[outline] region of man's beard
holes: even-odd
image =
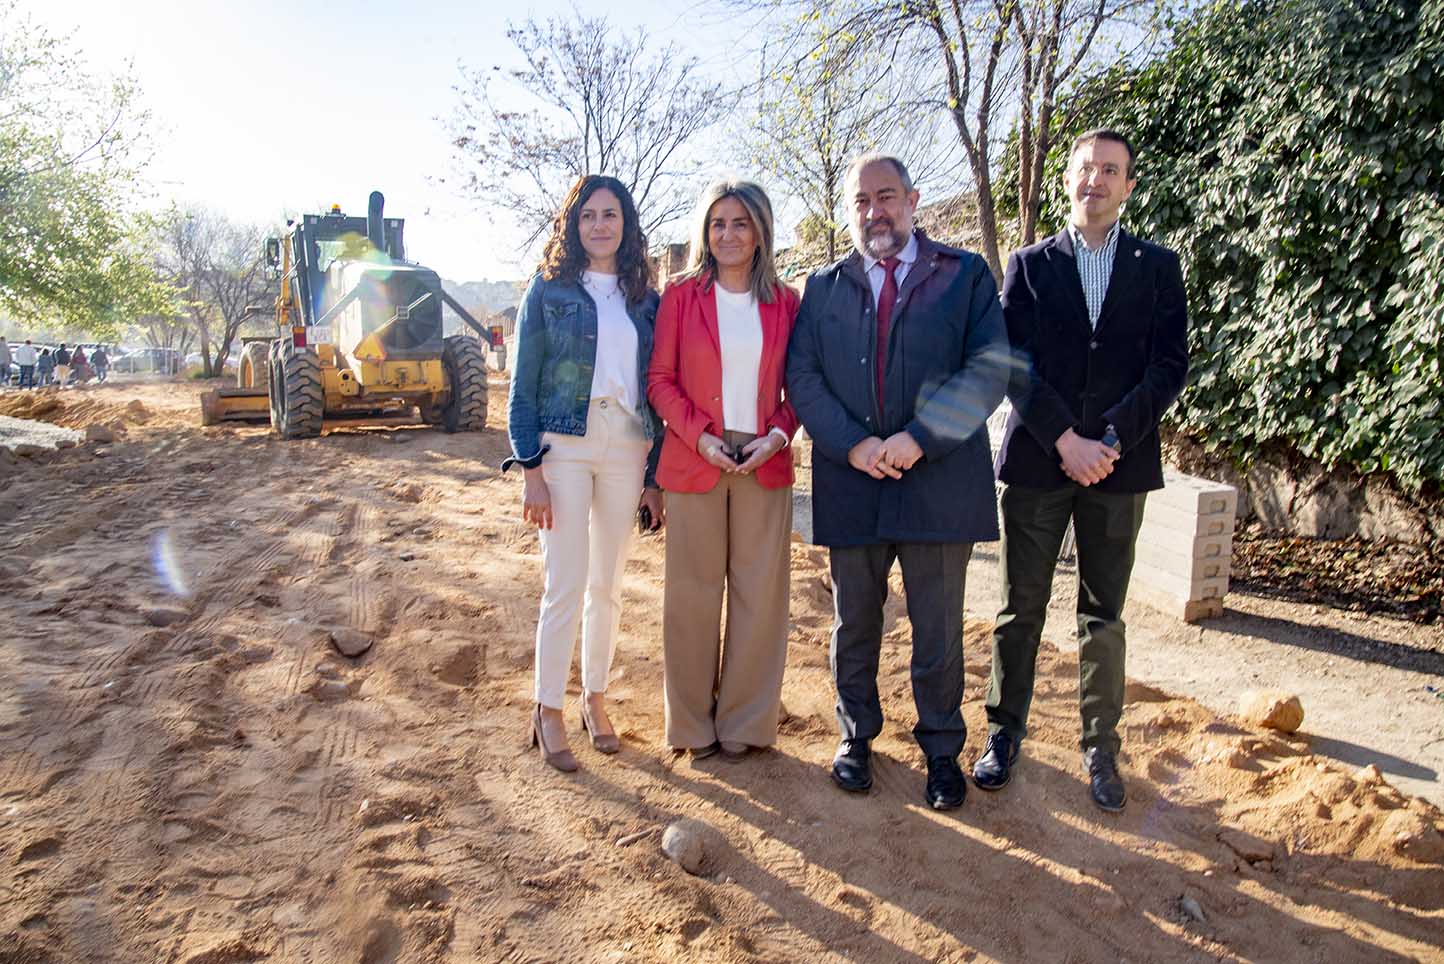
[[[857,246],[862,252],[877,260],[891,256],[902,250],[907,242],[907,233],[896,229],[893,222],[883,219],[874,219],[863,226],[861,241]],[[874,233],[873,228],[886,224],[887,230],[882,233]],[[855,234],[854,241],[860,240]]]

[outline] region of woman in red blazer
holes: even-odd
[[[699,203],[688,271],[664,292],[658,312],[648,382],[648,400],[667,425],[656,480],[668,495],[664,612],[666,737],[669,744],[701,758],[719,750],[732,759],[775,742],[787,643],[793,470],[790,443],[799,421],[782,393],[788,340],[799,305],[798,295],[778,280],[773,257],[773,215],[766,192],[751,182],[723,181],[710,186]],[[726,639],[720,633],[724,587],[727,601]]]

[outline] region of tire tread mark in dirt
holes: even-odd
[[[374,633],[380,626],[380,606],[373,589],[373,575],[357,573],[352,576],[350,591],[350,602],[347,620],[351,627],[363,633]]]
[[[100,812],[114,812],[119,809],[127,792],[131,765],[136,755],[138,740],[132,737],[128,747],[120,753],[104,758],[98,762],[105,766],[101,774],[100,787],[95,791],[96,809]]]
[[[317,812],[319,825],[328,827],[340,821],[345,813],[339,796],[339,786],[338,771],[347,766],[357,752],[359,732],[356,728],[354,711],[344,707],[336,710],[322,732],[319,765],[326,772],[318,791]]]
[[[82,691],[89,690],[101,685],[112,676],[116,666],[135,650],[135,643],[124,646],[117,646],[90,662],[90,668],[68,687],[71,691]]]
[[[299,692],[306,677],[306,671],[307,653],[305,649],[298,647],[294,661],[288,669],[283,684],[284,692],[289,696],[294,695]]]
[[[383,607],[374,590],[376,575],[373,568],[356,566],[357,549],[373,544],[380,513],[373,505],[357,502],[348,509],[346,547],[353,557],[351,561],[352,571],[347,619],[350,626],[360,632],[374,634],[383,628]]]
[[[331,558],[339,534],[343,528],[343,517],[351,514],[352,510],[348,509],[344,513],[330,515],[319,529],[306,529],[299,534],[302,546],[299,557],[298,573],[309,573],[321,567]]]
[[[30,796],[29,792],[23,791],[22,787],[31,787],[40,780],[41,766],[39,757],[27,751],[20,751],[9,754],[10,759],[0,771],[0,799],[15,797]]]
[[[212,615],[203,618],[173,636],[157,649],[157,654],[183,653],[196,644],[202,642],[219,628],[222,616]]]

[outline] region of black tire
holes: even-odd
[[[484,355],[478,342],[474,338],[458,335],[445,338],[442,356],[443,367],[448,379],[450,395],[442,410],[442,426],[447,432],[470,431],[481,431],[485,429],[488,404],[486,367]]]
[[[297,348],[283,341],[279,354],[279,371],[275,373],[278,384],[272,390],[280,389],[280,415],[278,431],[282,438],[289,439],[319,436],[322,430],[324,409],[324,392],[319,357],[313,349]]]
[[[237,375],[237,387],[242,388],[267,388],[270,383],[270,342],[252,342],[245,345],[240,356]]]
[[[268,348],[267,380],[268,400],[272,428],[279,435],[281,431],[281,403],[283,396],[283,390],[279,384],[279,373],[282,368],[278,359],[281,345],[280,341],[273,341]]]

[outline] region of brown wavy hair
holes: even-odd
[[[588,264],[588,257],[580,241],[579,224],[581,209],[596,191],[606,189],[618,198],[623,214],[623,234],[617,257],[618,282],[630,306],[640,303],[652,286],[652,269],[648,259],[646,238],[641,229],[638,213],[630,192],[618,178],[602,175],[583,175],[572,186],[554,220],[551,234],[545,246],[539,271],[544,279],[577,283]]]

